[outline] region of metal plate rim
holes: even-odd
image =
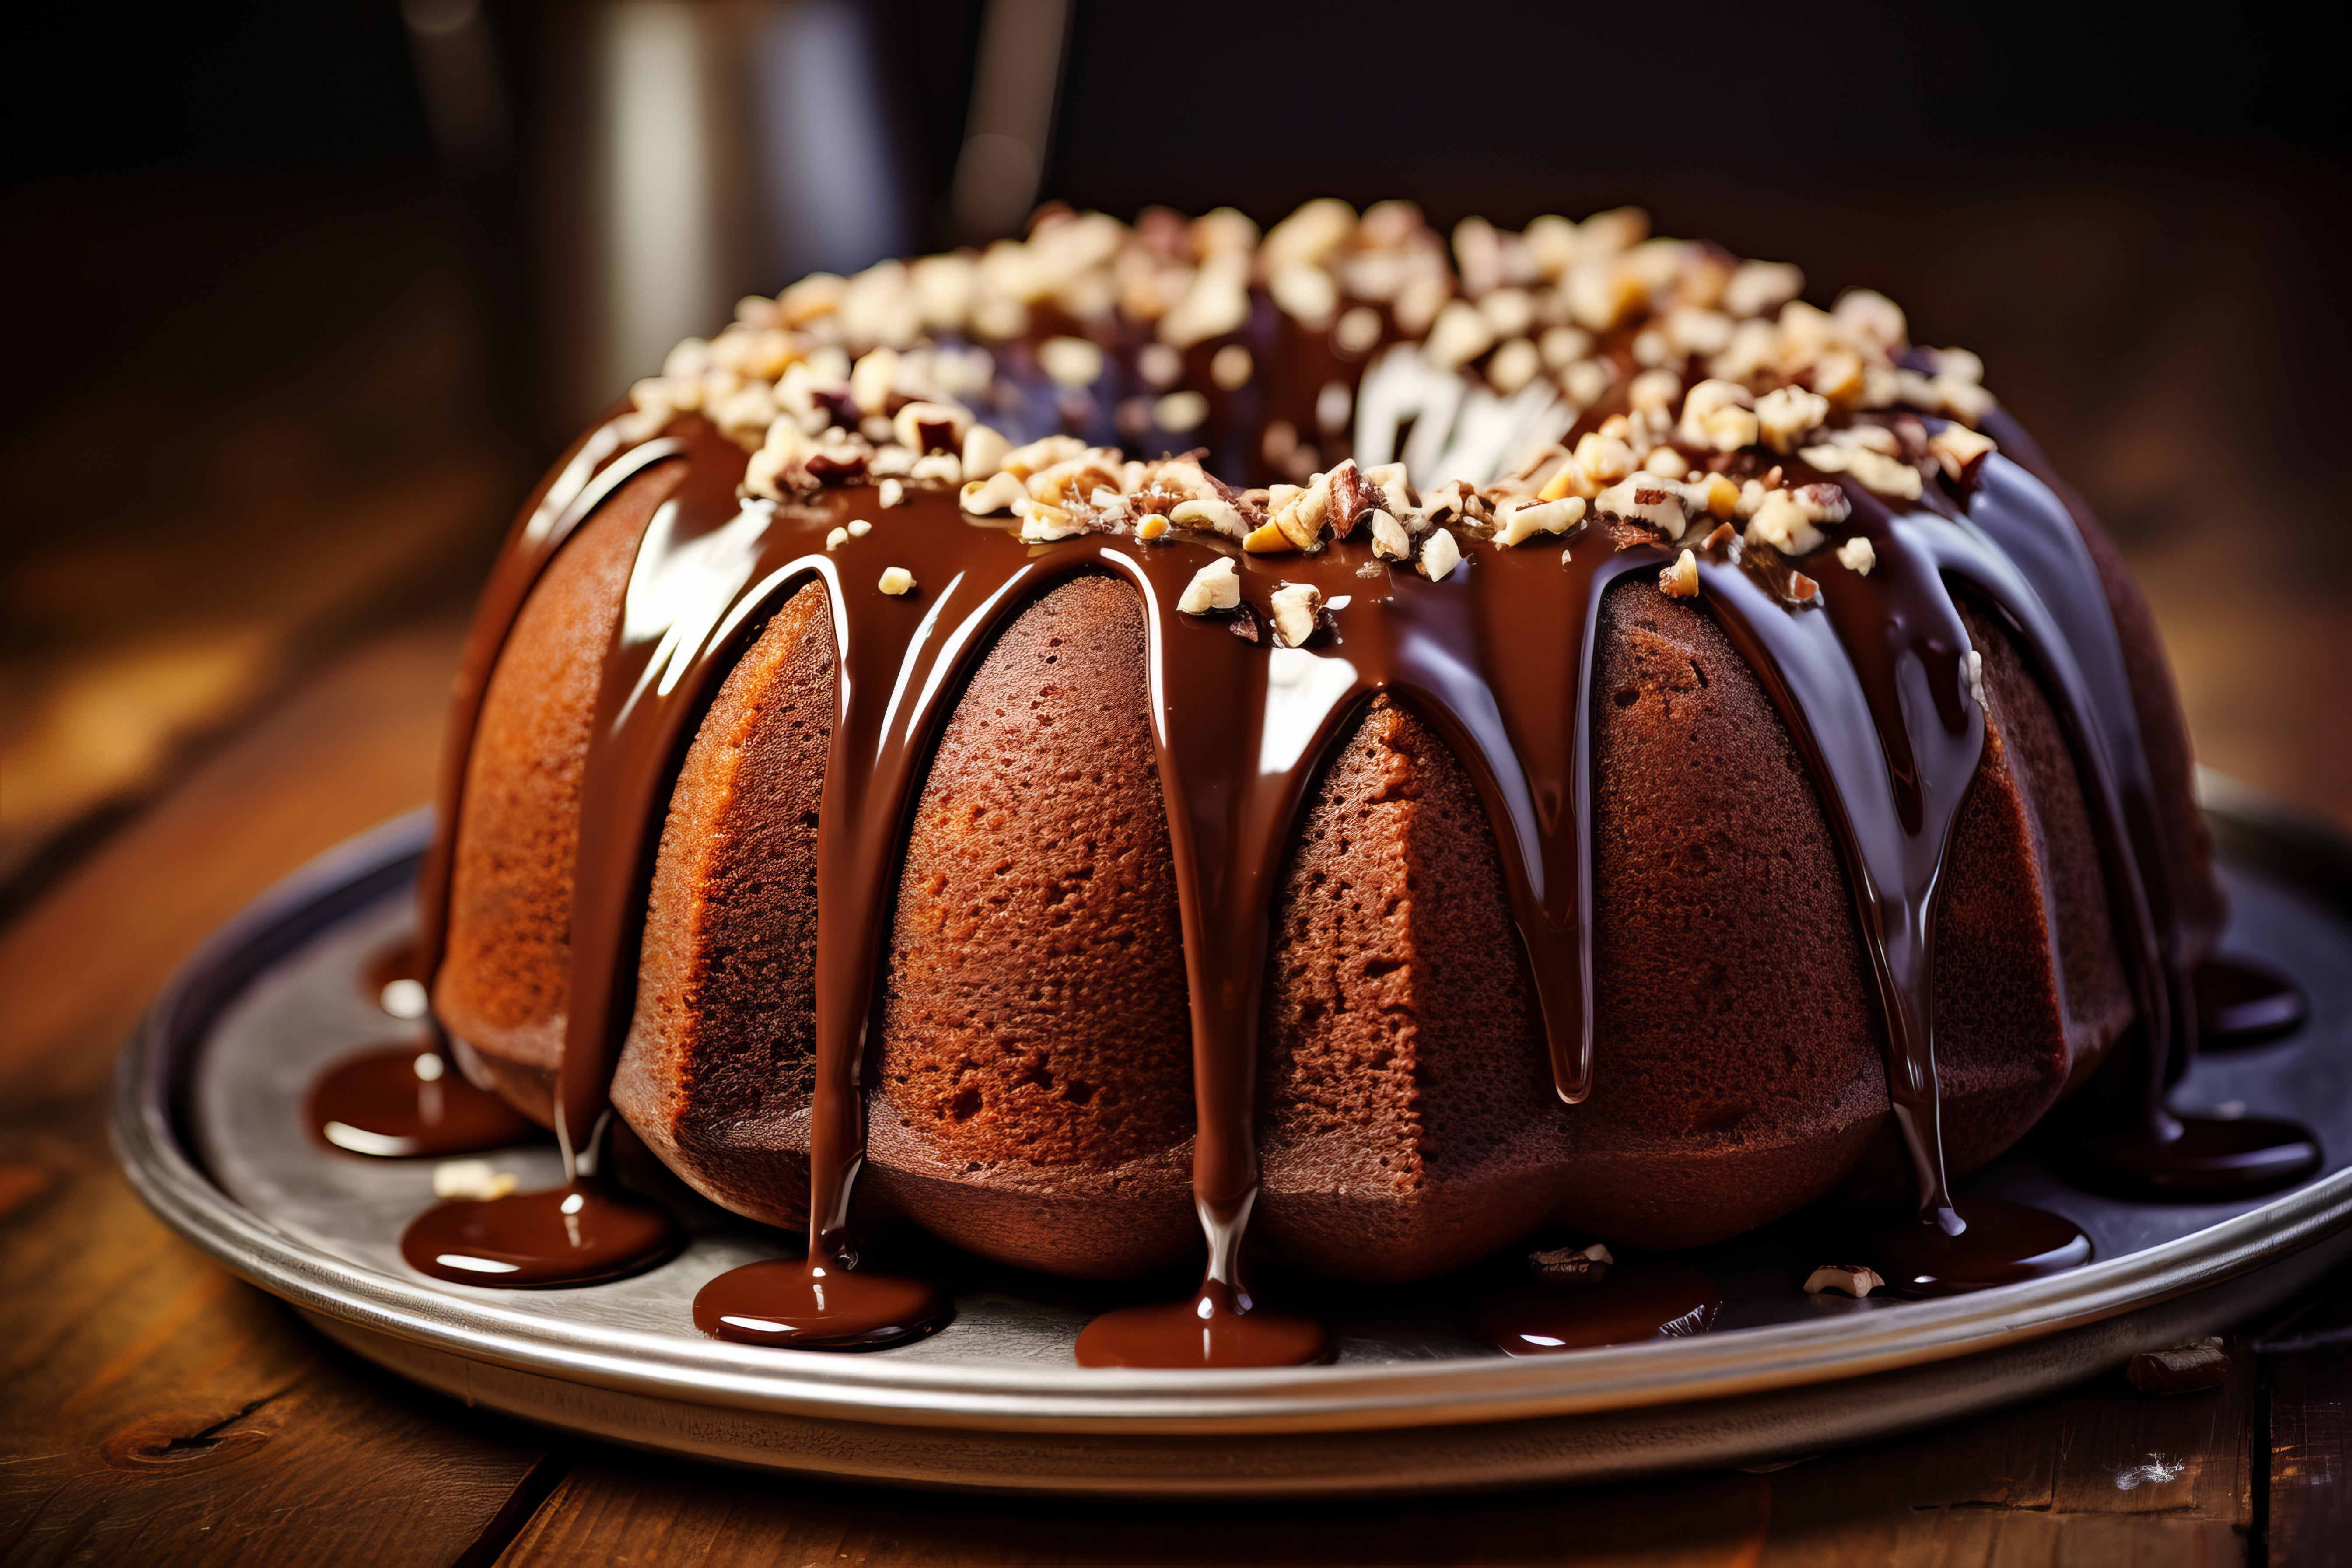
[[[1591,1351],[1565,1357],[1180,1373],[800,1355],[607,1328],[578,1333],[350,1264],[270,1226],[213,1184],[183,1142],[173,1116],[180,1071],[249,956],[320,909],[422,851],[431,815],[419,809],[336,847],[283,879],[207,940],[176,973],[135,1031],[119,1064],[110,1131],[132,1185],[164,1222],[245,1279],[305,1310],[494,1365],[657,1399],[794,1416],[975,1430],[1151,1435],[1378,1430],[1528,1420],[1732,1398],[1852,1378],[1993,1351],[2130,1312],[2265,1267],[2352,1223],[2352,1168],[2336,1173],[2193,1234],[2043,1280],[1851,1317]],[[2262,833],[2279,812],[2242,787],[2211,780],[2208,806],[2239,833]],[[2352,865],[2352,845],[2321,828],[2344,864]]]

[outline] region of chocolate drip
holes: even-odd
[[[583,436],[533,496],[501,550],[471,623],[454,688],[436,794],[436,830],[417,876],[417,935],[371,969],[375,993],[395,979],[415,980],[429,990],[444,954],[454,841],[467,758],[490,673],[530,592],[564,542],[621,484],[677,452],[674,442],[652,441],[624,451],[622,426],[608,422]],[[436,1021],[425,1052],[371,1052],[339,1060],[323,1068],[306,1097],[306,1116],[315,1134],[346,1151],[389,1157],[445,1156],[499,1149],[531,1136],[533,1127],[490,1091],[467,1079]]]
[[[452,1199],[435,1205],[415,1219],[402,1235],[401,1249],[410,1266],[429,1276],[456,1283],[514,1288],[590,1284],[635,1273],[677,1251],[683,1236],[668,1215],[657,1207],[614,1194],[593,1182],[579,1181],[544,1191],[512,1194],[491,1200]]]
[[[1987,552],[2029,584],[2054,627],[2035,647],[2045,664],[2062,647],[2079,671],[2073,703],[2075,749],[2096,753],[2101,767],[2107,870],[2126,894],[2120,900],[2137,962],[2141,1017],[2129,1046],[2139,1056],[2140,1091],[2078,1145],[2074,1176],[2085,1184],[2142,1199],[2203,1202],[2257,1194],[2304,1180],[2317,1171],[2323,1155],[2314,1134],[2295,1123],[2261,1119],[2228,1121],[2174,1115],[2166,1091],[2185,1074],[2198,1049],[2200,1013],[2186,904],[2164,845],[2158,800],[2113,610],[2074,510],[2032,440],[2006,415],[1996,415],[1990,427],[2020,460],[1989,457],[1969,500],[1968,519],[1997,548]]]
[[[1957,1234],[1925,1226],[1900,1226],[1879,1237],[1874,1245],[1875,1260],[1891,1289],[1911,1296],[1943,1296],[2026,1281],[2075,1268],[2091,1260],[2091,1244],[2071,1222],[2037,1208],[1997,1199],[1977,1199],[1970,1202],[1968,1226]]]
[[[303,1102],[306,1123],[320,1142],[348,1152],[387,1158],[438,1157],[498,1149],[524,1141],[537,1130],[496,1095],[467,1081],[430,1042],[419,1041],[362,1052],[338,1059],[313,1079]]]
[[[2192,977],[2197,999],[2200,1047],[2209,1049],[2230,1049],[2261,1043],[2296,1030],[2309,1016],[2309,1001],[2293,981],[2263,966],[2239,960],[2215,958],[2200,965]]]
[[[1723,1304],[1714,1282],[1700,1269],[1673,1259],[1653,1258],[1609,1265],[1601,1278],[1591,1281],[1524,1285],[1501,1295],[1479,1312],[1479,1327],[1492,1343],[1513,1356],[1549,1355],[1606,1345],[1695,1335],[1711,1330]]]

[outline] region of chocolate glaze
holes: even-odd
[[[2015,419],[1996,409],[1984,424],[2005,453],[1985,462],[1968,514],[2030,584],[2050,615],[2094,700],[2078,718],[2077,751],[2095,733],[2104,752],[2107,793],[2126,843],[2108,847],[2107,871],[2130,895],[2117,900],[2137,950],[2141,1025],[2126,1040],[2140,1058],[2141,1093],[2123,1103],[2105,1136],[2093,1136],[2082,1168],[2089,1184],[2161,1200],[2207,1201],[2273,1189],[2315,1173],[2320,1159],[2313,1133],[2291,1122],[2254,1121],[2238,1123],[2234,1131],[2183,1136],[2166,1103],[2167,1089],[2185,1074],[2199,1047],[2200,1016],[2189,914],[2162,842],[2161,808],[2113,612],[2081,527],[2070,526],[2082,505]],[[2052,645],[2034,645],[2046,664]]]
[[[698,1291],[692,1309],[696,1327],[716,1339],[790,1348],[849,1350],[877,1348],[929,1334],[945,1324],[950,1314],[945,1297],[924,1282],[802,1260],[771,1259],[738,1268],[714,1278]]]
[[[607,1191],[595,1183],[573,1182],[553,1189],[509,1194],[490,1200],[454,1199],[436,1204],[410,1223],[401,1237],[402,1255],[411,1267],[436,1279],[464,1284],[510,1287],[544,1287],[588,1284],[633,1273],[674,1253],[683,1236],[667,1213],[656,1205]]]
[[[1083,1366],[1164,1369],[1260,1367],[1302,1364],[1323,1361],[1331,1352],[1328,1334],[1315,1320],[1260,1309],[1249,1294],[1212,1278],[1191,1300],[1125,1307],[1097,1317],[1079,1334],[1075,1359]]]
[[[602,498],[653,464],[682,458],[683,476],[646,531],[602,684],[582,789],[566,1040],[556,1095],[560,1135],[594,1124],[633,1004],[637,946],[658,826],[691,728],[751,629],[803,584],[825,582],[839,655],[835,716],[822,799],[810,1236],[806,1262],[756,1266],[712,1285],[710,1321],[758,1319],[761,1342],[816,1347],[874,1343],[936,1325],[917,1288],[853,1274],[847,1209],[863,1148],[860,1086],[896,854],[930,748],[975,661],[1024,604],[1076,573],[1108,573],[1135,585],[1146,612],[1154,740],[1176,865],[1194,1046],[1196,1200],[1209,1247],[1207,1279],[1194,1301],[1112,1314],[1080,1351],[1121,1364],[1235,1364],[1321,1355],[1320,1330],[1265,1318],[1242,1279],[1241,1244],[1256,1191],[1254,1100],[1269,903],[1291,827],[1326,751],[1373,694],[1392,693],[1433,722],[1462,760],[1489,809],[1563,1101],[1582,1100],[1592,1084],[1590,665],[1601,595],[1626,572],[1654,572],[1670,552],[1634,531],[1515,551],[1468,539],[1463,565],[1443,584],[1373,563],[1361,538],[1305,555],[1246,556],[1223,539],[1184,532],[1155,545],[1111,533],[1024,546],[999,521],[965,520],[950,494],[919,489],[885,513],[868,489],[829,490],[801,505],[740,500],[745,451],[692,415],[625,452],[608,424],[576,447],[507,543],[467,646],[443,772],[442,833],[421,882],[425,952],[437,956],[459,788],[481,692],[512,619],[551,554]],[[1871,539],[1878,564],[1865,576],[1822,551],[1803,563],[1822,590],[1811,605],[1793,605],[1766,563],[1719,551],[1701,563],[1706,603],[1756,668],[1815,780],[1844,859],[1885,1014],[1889,1097],[1916,1173],[1920,1216],[1885,1251],[1941,1289],[2025,1277],[2088,1255],[2065,1221],[1989,1204],[1973,1231],[1950,1200],[1937,1116],[1932,921],[1945,851],[1984,744],[1954,592],[1963,588],[1993,606],[2033,661],[2077,756],[2154,1049],[2150,1104],[2158,1111],[2166,1063],[2194,1045],[2180,921],[2154,831],[2154,792],[2115,626],[2095,568],[2063,500],[2024,467],[1995,455],[1957,495],[1936,488],[1902,513],[1850,482],[1851,531]],[[1351,605],[1306,648],[1267,647],[1174,608],[1192,574],[1216,553],[1234,557],[1255,614],[1281,584],[1310,583]],[[1101,385],[1080,395],[1047,387],[1015,343],[1000,352],[1010,434],[1063,423],[1095,431],[1136,382],[1116,342]],[[1208,436],[1218,468],[1256,469],[1265,397],[1213,397]],[[1263,298],[1235,340],[1269,352],[1292,327]],[[893,598],[873,586],[890,565],[914,573],[916,591]],[[1188,382],[1201,387],[1218,340],[1187,351]],[[826,531],[860,516],[877,526],[827,552]],[[1290,375],[1276,388],[1287,418],[1313,378]]]
[[[1600,1346],[1697,1334],[1710,1330],[1722,1307],[1720,1294],[1708,1276],[1688,1264],[1664,1258],[1611,1264],[1599,1280],[1520,1286],[1500,1295],[1479,1311],[1479,1328],[1495,1345],[1512,1356],[1549,1355]]]
[[[380,1000],[385,988],[398,981],[429,982],[431,976],[430,968],[416,941],[412,938],[398,942],[378,953],[368,964],[362,977],[363,993],[372,1000]]]
[[[1968,1226],[1956,1235],[1927,1225],[1906,1224],[1884,1231],[1869,1244],[1872,1262],[1890,1288],[1903,1294],[1929,1297],[1956,1294],[2042,1278],[2088,1263],[2092,1255],[2091,1242],[2070,1222],[2037,1208],[1997,1199],[1975,1199],[1969,1204]]]
[[[2293,981],[2263,966],[2242,960],[2210,957],[2193,973],[2200,1049],[2227,1049],[2257,1044],[2291,1033],[2308,1019],[2309,1001]]]
[[[320,1074],[306,1091],[304,1121],[319,1142],[348,1152],[380,1157],[444,1157],[505,1147],[529,1139],[537,1130],[497,1096],[468,1082],[434,1045],[420,1041],[381,1047],[338,1059]]]
[[[2078,1179],[2096,1189],[2143,1201],[2217,1202],[2293,1185],[2315,1173],[2324,1157],[2315,1134],[2294,1123],[2269,1119],[2175,1115],[2162,1111],[2144,1124],[2134,1121],[2122,1133],[2093,1145],[2094,1157],[2077,1173]]]

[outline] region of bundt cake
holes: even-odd
[[[438,839],[420,889],[435,1010],[468,1072],[583,1150],[607,1102],[673,1173],[736,1214],[813,1234],[812,1268],[848,1268],[849,1194],[985,1257],[1073,1277],[1136,1277],[1201,1255],[1240,1309],[1240,1238],[1328,1277],[1404,1281],[1469,1263],[1552,1221],[1622,1247],[1683,1247],[1733,1235],[1857,1184],[1916,1197],[1929,1233],[1958,1232],[1945,1180],[2003,1151],[2129,1037],[2135,1085],[2185,1048],[2184,977],[2221,921],[2180,718],[2149,616],[2095,521],[1983,388],[1973,355],[1912,346],[1901,311],[1869,291],[1811,306],[1796,269],[1657,237],[1632,210],[1504,232],[1470,219],[1444,244],[1410,205],[1313,203],[1263,235],[1240,215],[1044,213],[1025,241],[800,282],[678,349],[556,466],[508,541],[472,636],[453,714]]]

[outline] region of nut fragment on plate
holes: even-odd
[[[1409,557],[1412,552],[1411,539],[1403,526],[1387,510],[1377,510],[1370,514],[1372,549],[1376,557],[1401,560]]]
[[[1868,1296],[1874,1289],[1884,1288],[1885,1280],[1874,1270],[1864,1265],[1839,1264],[1816,1268],[1807,1279],[1802,1289],[1809,1294],[1842,1293],[1858,1299]]]
[[[2168,1349],[2136,1353],[2126,1366],[2126,1378],[2135,1388],[2145,1394],[2171,1394],[2211,1390],[2227,1382],[2234,1366],[2219,1335],[2208,1337]]]
[[[1861,575],[1868,575],[1874,567],[1876,560],[1874,543],[1868,537],[1857,535],[1847,540],[1838,547],[1836,553],[1841,564]]]
[[[1179,599],[1178,607],[1181,613],[1198,616],[1236,608],[1241,603],[1239,578],[1234,561],[1222,557],[1196,572]]]
[[[1323,602],[1321,591],[1312,584],[1284,584],[1270,596],[1270,606],[1278,647],[1301,647],[1316,630]]]
[[[885,570],[877,584],[881,592],[887,595],[900,596],[911,592],[916,586],[915,579],[908,570],[902,567],[894,566]]]
[[[1597,1243],[1582,1247],[1562,1247],[1540,1250],[1529,1254],[1527,1260],[1530,1273],[1541,1281],[1561,1283],[1599,1283],[1615,1259],[1607,1246]]]
[[[433,1172],[433,1191],[437,1199],[463,1198],[487,1201],[500,1197],[517,1190],[520,1182],[515,1173],[497,1171],[488,1162],[481,1160],[454,1160],[438,1163]]]
[[[877,503],[884,509],[894,508],[902,504],[905,498],[905,488],[900,479],[886,479],[878,488]]]

